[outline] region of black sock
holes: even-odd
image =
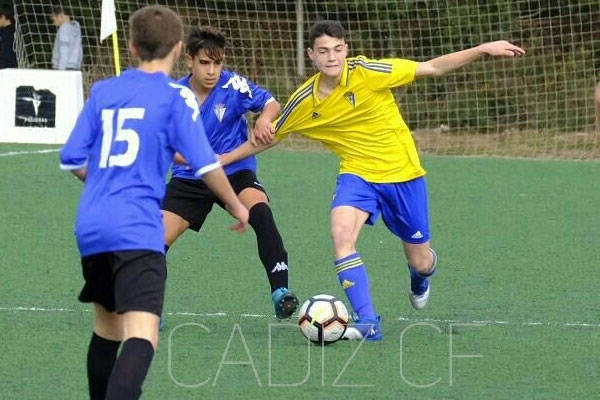
[[[251,208],[249,212],[249,223],[255,231],[257,241],[259,257],[265,268],[272,292],[281,287],[288,287],[288,255],[284,247],[283,242],[276,225],[270,207],[265,203],[258,203]]]
[[[154,354],[154,350],[151,343],[147,340],[138,338],[131,338],[123,343],[121,352],[113,368],[108,384],[106,400],[125,400],[138,399],[142,392],[141,388],[150,366]]]
[[[163,330],[164,328],[164,307],[163,310],[161,311],[160,324],[159,326],[161,327],[160,330]],[[169,250],[170,246],[166,244],[164,244],[164,248],[165,256],[166,256]],[[168,269],[166,269],[167,275],[168,273]],[[164,304],[162,305],[164,306]]]
[[[103,400],[105,399],[108,380],[116,360],[120,341],[115,341],[103,338],[93,333],[89,346],[87,356],[87,369],[89,390],[90,400]]]

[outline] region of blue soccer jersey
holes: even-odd
[[[209,141],[214,150],[218,154],[223,154],[231,151],[247,141],[248,137],[247,124],[244,116],[248,111],[257,112],[261,111],[265,105],[275,100],[269,92],[245,78],[227,70],[223,70],[220,75],[219,80],[200,107],[201,118]],[[252,156],[228,165],[224,168],[227,176],[246,168],[256,173],[257,164],[256,158]],[[173,176],[178,178],[191,179],[197,179],[187,167],[174,165],[173,170]],[[178,80],[179,84],[190,87],[191,75]]]
[[[61,169],[72,170],[87,167],[87,175],[76,218],[75,231],[80,252],[84,256],[110,251],[129,250],[145,250],[164,251],[164,234],[160,206],[165,190],[166,175],[172,162],[175,150],[180,152],[190,164],[192,176],[199,176],[220,166],[205,135],[200,118],[198,105],[193,93],[188,88],[178,84],[163,73],[147,73],[133,69],[124,72],[121,76],[101,81],[95,84],[70,136],[60,153]]]

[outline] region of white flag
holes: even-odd
[[[114,0],[102,0],[101,23],[100,37],[100,41],[103,41],[105,39],[117,30],[117,25],[116,20]]]

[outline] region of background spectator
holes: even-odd
[[[81,29],[79,24],[76,20],[71,20],[69,13],[63,6],[56,6],[52,8],[51,18],[52,22],[58,29],[53,49],[52,60],[52,65],[53,69],[64,70],[80,70],[83,55],[82,50]]]
[[[16,54],[14,50],[15,30],[15,25],[12,12],[6,9],[0,9],[0,69],[7,68],[18,68]]]

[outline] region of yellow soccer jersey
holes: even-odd
[[[303,84],[290,98],[276,122],[276,137],[279,141],[291,133],[295,132],[319,141],[340,157],[340,173],[351,173],[357,175],[370,182],[380,183],[403,182],[424,175],[425,171],[421,166],[413,138],[401,115],[390,88],[411,83],[415,78],[416,62],[402,59],[390,59],[370,60],[362,56],[347,58],[340,84],[328,96],[321,100],[317,96],[321,73],[316,74]]]

